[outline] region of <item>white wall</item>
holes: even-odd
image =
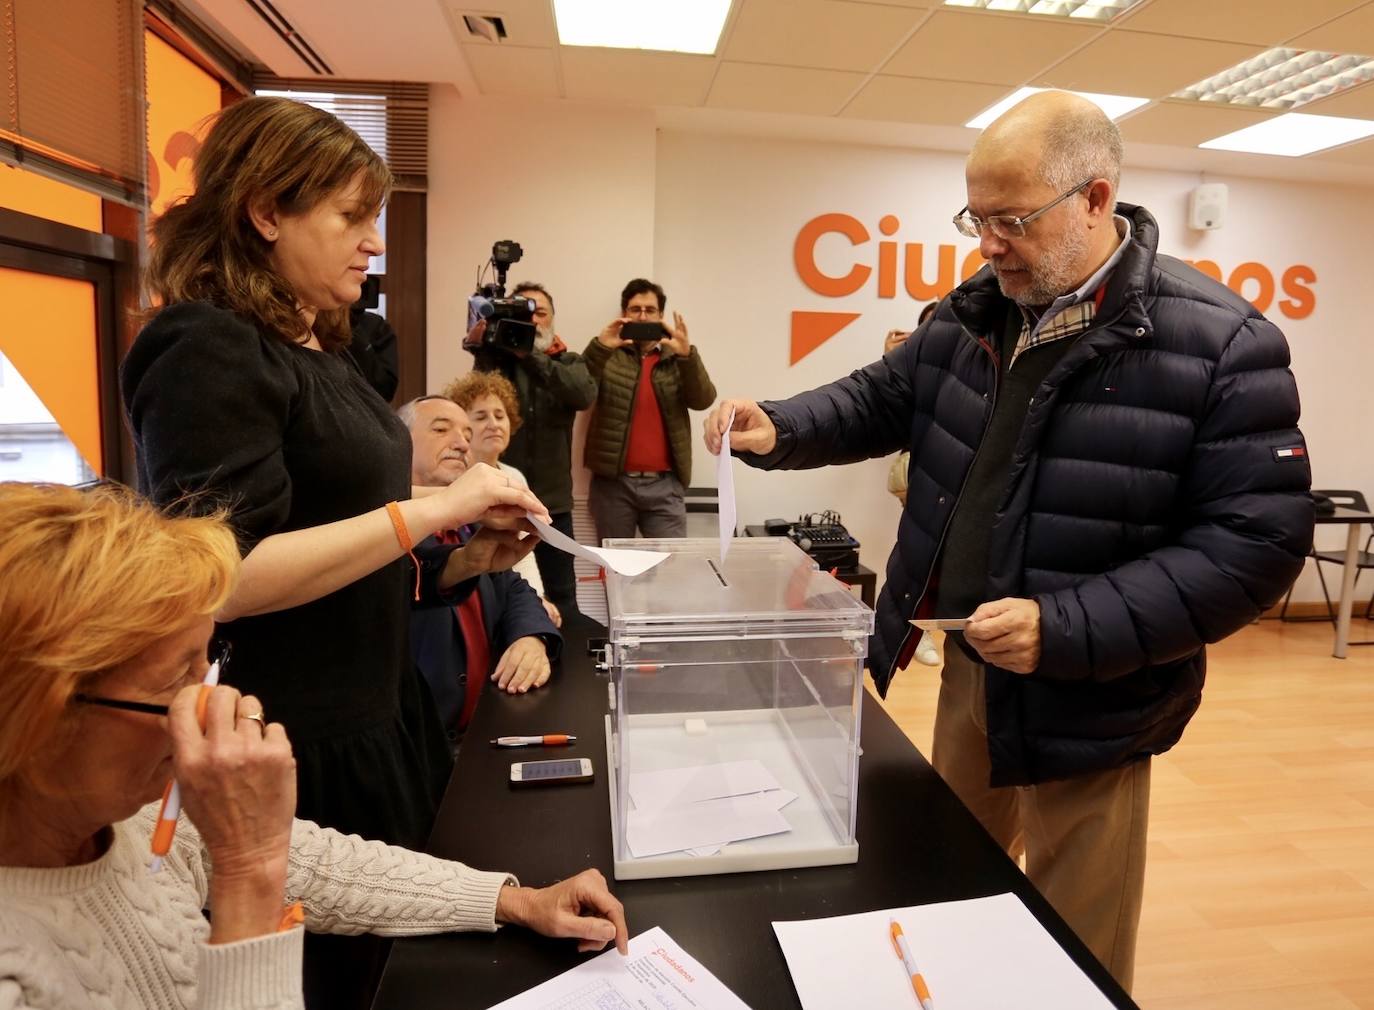
[[[489,258],[493,241],[511,238],[521,243],[525,256],[509,273],[508,286],[525,279],[543,282],[555,296],[557,332],[577,352],[619,311],[618,293],[629,278],[653,272],[656,137],[652,113],[574,105],[486,99],[461,100],[452,86],[431,87],[431,126],[428,207],[428,389],[433,392],[471,368],[472,356],[459,347],[466,329],[466,300],[474,289],[477,267]],[[580,461],[585,415],[577,429],[574,459]],[[577,487],[585,488],[586,474],[577,474]]]
[[[875,359],[887,328],[912,325],[921,303],[904,293],[900,257],[896,298],[878,298],[875,276],[849,298],[824,298],[804,286],[792,262],[798,228],[821,212],[852,214],[873,236],[857,249],[835,234],[819,241],[816,264],[827,274],[844,274],[854,263],[876,264],[879,220],[890,213],[901,222],[890,240],[925,245],[925,278],[934,280],[937,246],[954,245],[960,261],[976,242],[956,235],[949,218],[963,204],[962,157],[943,153],[655,130],[651,115],[567,104],[469,103],[436,88],[433,103],[430,206],[430,378],[432,387],[469,366],[470,357],[456,349],[474,268],[493,239],[511,237],[524,243],[527,258],[511,276],[542,279],[557,295],[559,332],[577,349],[617,310],[616,295],[625,280],[642,272],[666,286],[670,310],[682,311],[721,396],[781,397],[822,383]],[[1374,471],[1361,428],[1362,385],[1374,362],[1361,307],[1363,238],[1374,226],[1368,190],[1213,177],[1230,185],[1230,211],[1224,229],[1198,235],[1183,226],[1187,193],[1199,180],[1195,174],[1126,169],[1121,198],[1148,206],[1161,222],[1161,250],[1192,259],[1213,259],[1227,275],[1244,261],[1260,261],[1277,276],[1296,263],[1314,268],[1316,308],[1307,319],[1289,319],[1273,304],[1267,312],[1287,333],[1292,347],[1317,486],[1374,489]],[[864,562],[881,571],[892,542],[898,506],[885,490],[886,461],[873,460],[841,469],[770,475],[736,467],[740,523],[835,507],[862,544]],[[789,365],[789,321],[792,310],[860,312],[863,316],[794,366]],[[694,484],[713,484],[712,459],[701,449],[694,454]],[[1299,585],[1299,598],[1317,598],[1315,578],[1308,574]]]

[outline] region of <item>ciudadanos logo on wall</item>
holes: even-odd
[[[832,212],[817,215],[801,225],[793,244],[793,262],[799,278],[808,290],[825,299],[845,300],[862,295],[884,299],[908,298],[913,302],[912,326],[922,304],[940,299],[979,271],[985,262],[976,246],[962,249],[954,245],[896,241],[902,222],[894,215],[885,215],[877,221],[878,240],[863,220],[849,214]],[[1317,306],[1316,273],[1310,266],[1296,264],[1277,270],[1259,261],[1245,261],[1226,269],[1214,260],[1202,259],[1185,261],[1253,303],[1260,312],[1293,320],[1309,318]],[[791,316],[789,365],[794,365],[863,315],[842,305],[832,309],[793,310]],[[840,258],[845,263],[837,268],[835,256],[828,258],[826,271],[817,262],[818,245],[824,241],[833,249],[837,237],[849,243],[849,255]]]

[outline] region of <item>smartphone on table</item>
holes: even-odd
[[[593,778],[592,762],[586,758],[564,759],[515,762],[510,765],[510,782],[513,786],[591,782]]]

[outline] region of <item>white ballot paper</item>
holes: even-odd
[[[527,512],[526,516],[543,540],[561,551],[583,558],[600,567],[605,567],[627,577],[637,576],[649,570],[669,557],[669,553],[644,550],[599,548],[582,545]]]
[[[927,985],[932,1003],[940,1010],[987,1010],[991,1008],[1053,1008],[1057,1010],[1110,1010],[1112,1004],[1067,955],[1014,894],[1006,893],[989,897],[810,920],[772,923],[804,1010],[852,1010],[856,1008],[917,1008],[911,980],[891,941],[890,922],[899,923],[914,962]]]
[[[723,435],[719,454],[717,458],[717,474],[720,556],[723,565],[735,534],[737,513],[730,445],[730,427],[733,423],[735,413],[732,409]]]
[[[626,839],[635,859],[684,850],[717,848],[727,843],[789,832],[792,827],[781,813],[778,802],[766,793],[737,796],[729,796],[682,805],[650,810],[631,810],[627,816]]]
[[[968,622],[967,618],[959,619],[913,619],[908,622],[916,628],[923,631],[956,631],[963,632]]]
[[[660,928],[655,927],[630,940],[627,957],[611,949],[534,988],[494,1006],[489,1010],[750,1010],[746,1005]]]
[[[736,761],[644,772],[633,772],[629,775],[628,790],[636,810],[647,811],[694,803],[699,801],[781,789],[780,783],[767,767],[756,758]]]

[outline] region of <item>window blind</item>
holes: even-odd
[[[0,91],[0,159],[70,182],[107,198],[138,206],[144,201],[145,152],[142,8],[139,0],[0,0],[0,44],[3,48],[4,73]]]
[[[396,189],[424,192],[427,184],[429,89],[426,83],[345,81],[327,78],[291,79],[259,74],[254,81],[256,92],[286,95],[332,112],[358,133],[390,166],[396,178]]]

